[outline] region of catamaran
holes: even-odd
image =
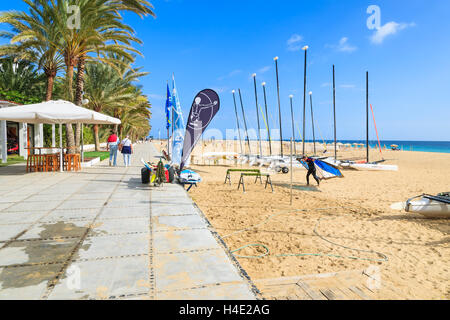
[[[417,213],[429,218],[450,218],[450,192],[444,192],[446,193],[441,193],[435,196],[427,194],[423,194],[409,199],[405,202],[394,203],[391,208],[395,210],[404,210],[409,213]]]

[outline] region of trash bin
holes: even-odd
[[[143,184],[149,184],[150,182],[150,170],[147,168],[145,167],[141,169],[141,180]]]

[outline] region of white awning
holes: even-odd
[[[17,122],[30,123],[63,124],[77,123],[92,124],[122,124],[119,119],[78,106],[70,102],[62,100],[51,101],[35,104],[12,107],[0,108],[0,120],[5,120]]]

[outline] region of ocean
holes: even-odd
[[[392,145],[398,145],[401,150],[406,151],[434,152],[437,153],[450,153],[450,141],[407,141],[385,140],[380,141],[382,148],[385,146],[388,148]],[[364,143],[365,145],[365,140],[337,140],[343,144],[350,143],[350,144],[357,143]],[[369,146],[374,147],[378,145],[378,141],[369,140]],[[324,140],[327,144],[335,142],[330,140]],[[313,141],[307,140],[308,143]],[[315,141],[321,143],[323,141]]]

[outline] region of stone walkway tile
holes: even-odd
[[[89,193],[79,194],[77,193],[70,197],[70,200],[82,200],[80,201],[89,200],[102,200],[106,201],[109,197],[112,194],[109,192],[105,192],[107,193]]]
[[[137,218],[135,219],[127,219],[126,221],[120,220],[97,220],[94,225],[94,227],[91,232],[91,235],[99,234],[104,235],[113,234],[136,233],[142,233],[149,232],[149,218]]]
[[[154,252],[159,253],[172,252],[188,250],[197,250],[213,248],[218,248],[218,244],[208,229],[198,229],[194,230],[169,231],[163,232],[155,232],[153,237]]]
[[[155,295],[157,300],[255,300],[255,296],[249,295],[249,288],[247,284],[243,283],[237,284],[223,284],[204,287],[192,289],[184,290],[178,290],[166,292],[159,292]]]
[[[96,261],[86,261],[74,262],[66,273],[63,278],[55,287],[48,299],[105,299],[111,296],[115,296],[146,293],[150,291],[149,278],[149,271],[145,266],[149,265],[149,259],[146,255],[139,257],[129,257],[113,259],[108,259]],[[73,275],[75,270],[80,276],[79,288],[77,283],[73,281],[68,281],[67,275]]]
[[[150,191],[142,193],[143,192],[129,191],[122,191],[124,192],[117,191],[119,192],[115,192],[111,197],[111,200],[149,200],[150,198]]]
[[[81,209],[100,208],[104,206],[105,204],[105,200],[101,199],[99,200],[82,200],[84,201],[76,200],[67,200],[62,203],[62,204],[57,208],[61,210],[64,209],[75,209],[73,208]]]
[[[18,202],[28,197],[28,195],[26,195],[14,193],[7,194],[5,195],[3,191],[0,191],[0,194],[2,194],[2,197],[0,197],[0,203],[9,202]],[[13,188],[11,185],[9,188]]]
[[[85,239],[82,246],[79,251],[79,259],[92,259],[110,257],[117,257],[131,255],[139,255],[148,254],[149,250],[149,236],[146,234],[128,234],[126,235],[115,235],[107,236],[89,237]]]
[[[0,212],[0,225],[5,224],[27,223],[31,223],[36,221],[45,215],[47,213],[44,211],[39,212],[37,211],[28,211],[24,212]]]
[[[90,224],[90,221],[59,221],[57,222],[46,222],[38,223],[25,233],[25,234],[18,238],[19,240],[28,239],[47,239],[54,238],[69,237],[80,238],[87,230]]]
[[[150,209],[147,207],[134,207],[130,208],[120,207],[117,208],[113,207],[106,207],[102,209],[102,210],[98,220],[103,221],[103,220],[112,219],[137,218],[136,217],[146,218],[150,218]]]
[[[27,202],[43,202],[52,201],[56,201],[59,199],[55,197],[55,194],[36,194],[22,200],[22,201]]]
[[[15,203],[13,202],[1,202],[0,205],[0,212],[5,209],[11,207],[15,205]]]
[[[109,184],[89,183],[78,192],[80,194],[92,193],[96,192],[98,193],[113,192],[116,187],[116,183],[112,184]]]
[[[54,209],[60,204],[61,200],[57,201],[53,201],[31,202],[19,202],[15,204],[7,209],[3,210],[2,212],[10,212],[31,211],[41,211],[50,210]]]
[[[155,255],[154,260],[154,269],[156,281],[156,287],[157,291],[169,291],[185,289],[225,282],[244,282],[221,247],[216,250],[190,253],[162,254]]]
[[[43,263],[61,262],[68,258],[70,254],[75,247],[79,239],[62,239],[60,240],[46,240],[24,241],[17,241],[13,242],[6,247],[0,250],[0,266],[6,266],[20,264]]]
[[[49,188],[39,191],[36,192],[36,194],[43,194],[47,195],[51,194],[55,195],[56,194],[60,195],[61,194],[65,194],[69,195],[74,193],[78,190],[86,185],[86,183],[81,183],[77,184],[73,183],[73,184],[69,182],[71,180],[66,180],[66,181]]]
[[[0,241],[5,241],[9,240],[28,228],[31,224],[14,224],[12,225],[0,225]]]
[[[147,199],[131,200],[127,199],[109,200],[106,206],[107,207],[109,208],[114,207],[123,207],[127,208],[132,207],[149,207],[150,203],[150,195]]]
[[[92,221],[99,212],[100,212],[101,208],[94,209],[83,209],[61,210],[56,210],[52,211],[49,215],[43,218],[40,222],[53,222],[64,221],[79,220],[83,220]]]
[[[152,222],[153,224],[153,231],[155,232],[172,230],[173,229],[189,229],[196,228],[194,229],[202,228],[206,228],[205,224],[205,220],[198,215],[185,215],[181,216],[153,216]]]
[[[40,298],[46,290],[48,281],[52,280],[62,268],[62,264],[51,264],[53,265],[28,266],[9,268],[0,268],[0,300],[35,300]]]
[[[171,215],[198,215],[198,211],[190,204],[177,205],[175,206],[164,204],[166,205],[161,205],[152,201],[151,206],[151,210],[152,216]]]

